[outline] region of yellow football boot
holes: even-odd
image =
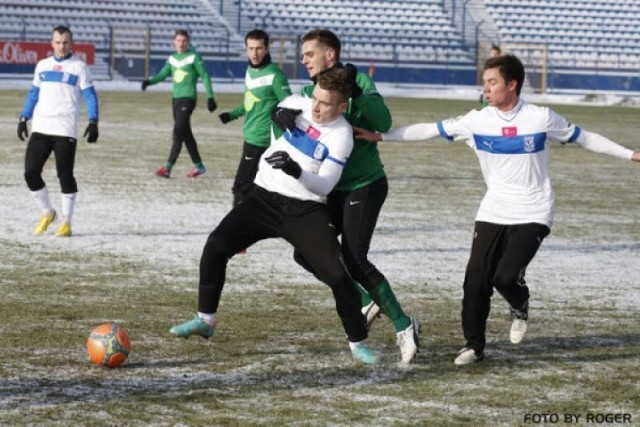
[[[63,222],[55,233],[56,236],[61,237],[70,237],[72,234],[71,225],[67,222]]]
[[[46,231],[51,223],[55,220],[56,216],[56,212],[54,211],[49,212],[51,213],[41,215],[41,216],[35,229],[34,232],[36,235],[40,235],[46,232]]]

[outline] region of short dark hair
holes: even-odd
[[[525,76],[525,70],[521,61],[514,55],[507,54],[500,56],[489,58],[484,65],[484,70],[495,68],[498,68],[500,74],[504,79],[506,83],[514,80],[517,82],[516,92],[518,96],[520,95]]]
[[[190,37],[188,31],[184,29],[178,29],[175,31],[174,38],[178,36],[183,36],[187,38],[187,40],[190,40]]]
[[[248,32],[245,37],[245,47],[249,39],[263,41],[265,47],[269,48],[269,37],[268,33],[263,30],[259,29],[255,29]]]
[[[341,42],[337,35],[330,30],[326,29],[316,29],[308,32],[303,36],[302,41],[303,43],[308,41],[315,40],[321,45],[330,48],[334,50],[336,54],[336,60],[339,61],[341,52]]]
[[[71,41],[73,38],[73,36],[71,31],[68,27],[61,25],[54,27],[51,34],[58,32],[57,33],[61,34],[61,35],[66,33],[69,34]]]
[[[351,85],[349,82],[346,70],[340,67],[332,67],[318,74],[317,84],[321,89],[340,92],[339,93],[343,101],[348,101],[351,95],[352,89]]]

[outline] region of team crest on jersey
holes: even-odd
[[[61,71],[63,70],[63,66],[57,64],[53,66],[53,70],[56,71]]]
[[[524,137],[524,149],[526,153],[534,152],[536,148],[535,145],[535,140],[533,135],[529,135]]]
[[[517,136],[517,127],[503,127],[502,130],[502,136],[507,137],[512,137]]]
[[[318,143],[313,154],[313,158],[317,160],[322,160],[325,158],[326,154],[327,151],[326,146],[319,142]]]

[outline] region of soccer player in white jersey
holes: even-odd
[[[346,111],[351,90],[346,71],[337,67],[320,76],[312,99],[293,94],[279,103],[280,107],[302,110],[286,127],[284,134],[273,142],[261,157],[253,187],[240,204],[236,204],[210,235],[204,248],[200,263],[198,311],[194,319],[171,328],[170,333],[187,338],[193,334],[208,338],[213,335],[216,325],[216,315],[224,283],[228,260],[240,251],[263,239],[280,237],[286,240],[302,253],[312,266],[315,274],[331,288],[336,302],[336,308],[348,338],[353,359],[365,363],[376,363],[377,358],[365,342],[367,335],[366,320],[360,309],[360,298],[343,263],[335,229],[332,225],[326,204],[327,196],[337,183],[353,147],[352,128],[342,115]]]
[[[74,174],[74,166],[77,141],[77,123],[80,111],[81,94],[84,99],[89,122],[84,134],[90,144],[98,141],[98,101],[88,66],[80,59],[72,53],[72,34],[68,27],[60,26],[53,29],[51,43],[53,55],[38,62],[35,69],[33,84],[26,97],[17,130],[18,139],[24,140],[28,135],[27,121],[32,118],[31,135],[27,144],[25,160],[25,180],[42,213],[34,233],[40,235],[46,232],[49,226],[56,219],[56,213],[50,201],[46,184],[42,177],[42,170],[51,153],[55,154],[57,173],[60,183],[62,195],[62,221],[54,235],[61,237],[68,237],[72,235],[71,224],[78,189]]]
[[[450,140],[463,139],[477,153],[487,190],[477,213],[470,257],[466,271],[463,290],[462,326],[466,343],[454,361],[455,365],[464,365],[482,360],[484,356],[486,323],[490,309],[490,301],[494,287],[509,303],[512,320],[510,339],[515,345],[523,341],[527,328],[529,292],[524,279],[526,267],[535,255],[543,239],[549,234],[554,214],[554,195],[549,178],[549,142],[574,143],[593,151],[640,162],[640,152],[625,148],[600,135],[583,130],[547,108],[527,103],[519,98],[525,74],[524,66],[513,54],[487,59],[483,71],[484,91],[490,106],[479,111],[475,110],[460,117],[439,122],[408,125],[380,134],[358,129],[356,136],[373,141],[389,140],[410,141],[427,139],[440,135]]]

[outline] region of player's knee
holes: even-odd
[[[360,264],[355,266],[347,264],[347,268],[351,277],[368,291],[373,289],[387,279],[385,277],[372,263],[368,262],[365,264]]]
[[[487,275],[483,270],[477,270],[468,268],[466,272],[463,287],[465,295],[480,297],[490,297],[493,292],[492,284]]]
[[[233,255],[229,248],[229,241],[222,236],[212,233],[207,240],[205,245],[204,252],[207,253],[209,258],[228,258]]]
[[[226,261],[245,249],[253,243],[239,238],[234,235],[230,235],[228,229],[224,227],[218,227],[210,234],[205,245],[205,251],[211,254],[211,257],[222,258]]]
[[[344,253],[344,261],[347,268],[349,272],[352,276],[358,283],[362,283],[367,282],[368,275],[376,268],[369,261],[366,255],[359,256],[354,254],[348,253]],[[375,286],[379,281],[374,283]]]
[[[317,275],[320,280],[335,290],[338,289],[346,283],[351,283],[351,280],[348,274],[344,269],[340,268],[332,268],[328,269],[325,269],[322,271],[317,272]]]
[[[293,256],[294,261],[299,265],[303,267],[306,271],[314,273],[311,267],[311,266],[301,253],[297,251],[294,251]]]
[[[512,287],[518,285],[520,281],[520,276],[519,272],[497,272],[494,276],[492,280],[493,287],[495,287],[498,291]]]
[[[26,170],[24,176],[25,180],[30,191],[37,191],[43,188],[45,185],[40,172],[36,170]]]
[[[77,183],[74,177],[72,176],[61,176],[59,179],[62,193],[67,194],[77,193],[78,192]]]

